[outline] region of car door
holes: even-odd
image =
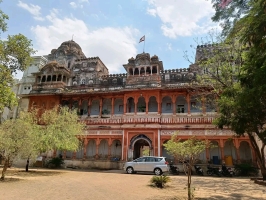
[[[145,162],[146,158],[145,157],[141,157],[135,160],[134,161],[134,167],[133,167],[135,171],[145,171]]]
[[[147,157],[145,160],[146,165],[145,163],[145,169],[144,170],[148,172],[153,172],[154,168],[155,164],[156,166],[155,158],[153,157]]]

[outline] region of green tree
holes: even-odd
[[[36,155],[36,151],[37,135],[35,135],[36,125],[35,127],[36,122],[33,113],[21,113],[19,118],[14,120],[7,120],[0,125],[0,151],[2,156],[2,160],[4,160],[3,170],[2,171],[1,180],[4,180],[6,171],[9,166],[11,166],[14,159],[24,157],[30,155]]]
[[[35,53],[35,51],[32,47],[31,40],[27,39],[24,35],[20,34],[15,35],[8,35],[4,41],[1,37],[0,42],[0,61],[1,59],[0,68],[0,113],[2,113],[4,107],[11,107],[16,105],[17,101],[16,97],[11,88],[13,84],[13,75],[19,70],[24,71],[30,63],[31,59],[31,55]],[[7,31],[7,25],[6,21],[10,18],[1,10],[0,10],[0,33]]]
[[[169,141],[168,141],[164,144],[163,144],[165,148],[169,153],[170,154],[177,158],[183,163],[186,174],[188,178],[187,183],[188,196],[188,200],[191,200],[193,197],[193,190],[191,186],[192,183],[191,178],[192,173],[192,169],[194,165],[198,159],[199,155],[207,148],[211,148],[209,141],[207,140],[200,140],[194,137],[192,137],[185,141],[181,141],[181,139],[178,139],[178,134],[174,134]]]
[[[225,7],[218,6],[218,0],[213,0],[216,12],[212,20],[221,22],[225,24],[223,28],[223,34],[227,39],[238,38],[239,41],[247,47],[245,54],[243,57],[243,63],[239,77],[238,78],[240,84],[236,86],[223,91],[222,96],[219,101],[220,115],[216,122],[221,127],[228,126],[240,136],[246,134],[249,136],[252,147],[256,153],[257,163],[261,170],[264,180],[266,180],[265,156],[266,132],[265,128],[266,110],[265,100],[266,94],[266,82],[264,77],[266,74],[266,57],[265,50],[266,46],[265,42],[266,32],[266,2],[263,0],[252,0],[242,1],[240,0],[232,1]],[[257,141],[257,137],[261,141],[262,146],[260,149]]]
[[[53,150],[67,150],[74,151],[78,149],[80,142],[77,136],[82,135],[85,127],[79,120],[75,110],[70,110],[65,107],[59,108],[54,108],[50,110],[46,110],[40,117],[40,110],[34,110],[30,112],[20,112],[18,119],[7,120],[2,124],[0,126],[0,151],[2,154],[2,158],[4,162],[1,179],[5,179],[5,172],[15,158],[27,158],[26,172],[28,169],[28,163],[30,158],[34,158],[41,153]]]

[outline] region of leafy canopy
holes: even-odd
[[[31,55],[35,53],[35,51],[32,47],[31,40],[27,39],[24,35],[20,34],[15,35],[8,35],[6,39],[0,39],[0,61],[1,59],[0,66],[0,113],[3,111],[4,107],[11,107],[16,105],[17,101],[16,97],[11,88],[13,84],[13,74],[19,70],[24,71],[29,65],[31,61]],[[0,9],[0,33],[7,31],[7,25],[6,21],[10,18]]]

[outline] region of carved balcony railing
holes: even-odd
[[[109,118],[81,118],[81,120],[86,122],[86,124],[91,125],[97,125],[116,124],[167,124],[211,124],[216,116],[178,116],[148,115],[141,115],[137,116],[129,115],[130,116],[124,115],[126,116],[117,116]]]

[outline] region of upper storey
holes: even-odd
[[[34,73],[35,77],[36,77],[31,94],[38,93],[63,93],[87,91],[86,88],[90,91],[92,90],[97,91],[115,90],[141,88],[167,88],[188,86],[195,81],[197,72],[195,67],[191,65],[189,68],[164,70],[163,63],[156,55],[152,56],[148,53],[144,53],[138,54],[134,59],[133,57],[128,60],[128,63],[123,65],[127,73],[119,74],[109,74],[108,68],[104,64],[99,57],[86,57],[77,43],[72,40],[62,43],[58,49],[53,49],[48,56],[48,63],[38,72]]]
[[[143,75],[158,74],[158,72],[163,71],[163,64],[161,60],[160,62],[158,56],[155,55],[150,58],[150,54],[148,53],[141,53],[143,54],[138,54],[135,59],[133,57],[128,60],[128,63],[123,65],[129,76],[130,75]]]

